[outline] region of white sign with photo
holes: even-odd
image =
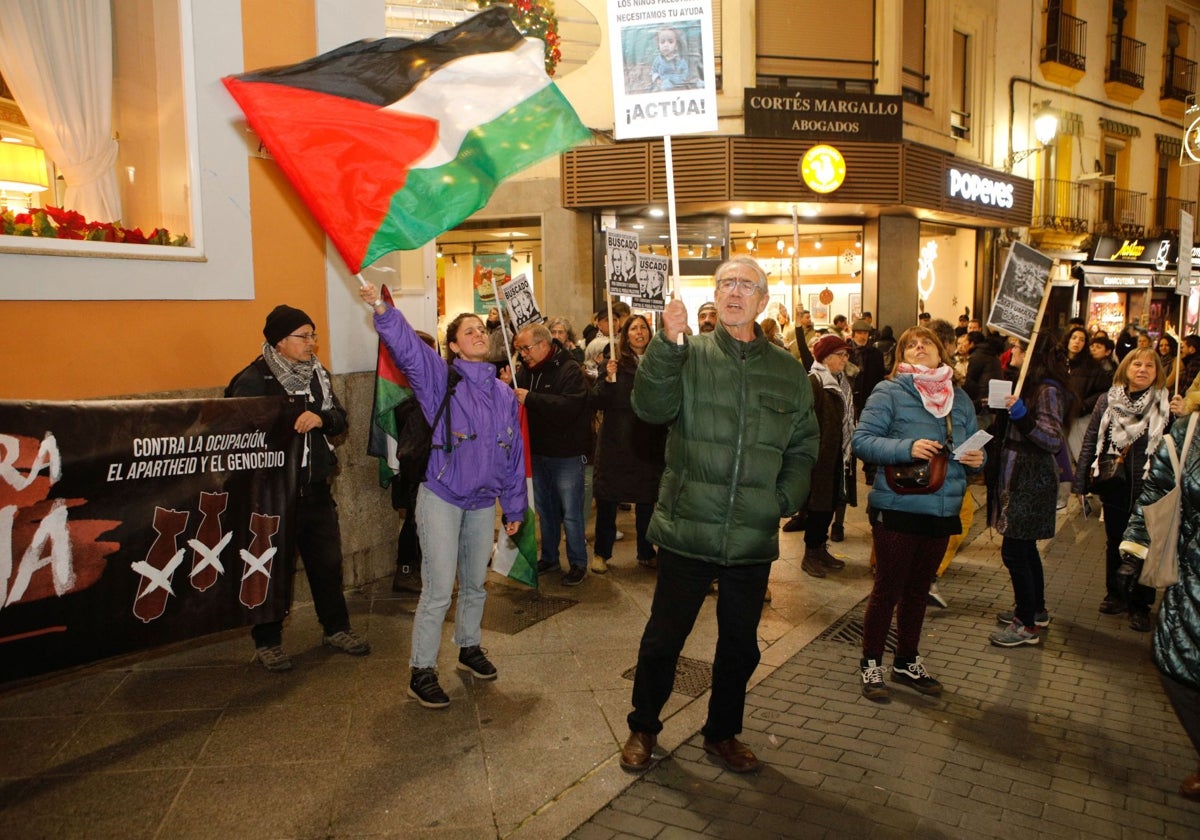
[[[506,307],[515,333],[532,324],[543,322],[543,317],[537,305],[530,280],[525,274],[521,274],[502,285],[500,290]]]
[[[716,81],[714,56],[711,0],[609,0],[608,11],[615,117],[614,131],[617,139],[687,134],[717,130]]]
[[[609,229],[606,234],[607,276],[610,295],[637,295],[640,290],[638,279],[638,254],[639,242],[638,235],[634,232]]]
[[[637,309],[661,312],[665,307],[670,260],[664,256],[637,254],[637,266],[639,289],[633,296],[632,306]]]
[[[1013,246],[1007,257],[988,319],[987,325],[1028,342],[1037,328],[1036,322],[1044,295],[1048,285],[1053,259],[1017,241]]]

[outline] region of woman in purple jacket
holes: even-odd
[[[523,447],[516,398],[509,387],[496,378],[496,368],[488,359],[488,332],[482,320],[470,313],[459,314],[447,327],[446,341],[450,356],[448,363],[421,341],[400,311],[385,304],[370,283],[360,289],[361,298],[374,308],[376,331],[408,381],[432,429],[432,447],[424,480],[418,491],[418,534],[423,549],[422,590],[413,625],[410,661],[412,671],[408,694],[426,708],[445,708],[450,700],[438,683],[437,664],[442,624],[451,601],[456,573],[460,584],[453,642],[460,647],[457,667],[481,679],[494,679],[498,673],[480,646],[487,568],[494,539],[495,502],[500,499],[506,534],[515,535],[522,521],[527,503]],[[450,395],[443,416],[437,416],[449,389]]]

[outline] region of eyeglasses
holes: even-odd
[[[530,352],[535,347],[544,342],[544,340],[539,340],[524,346],[514,345],[514,349],[520,354],[524,354]]]
[[[736,289],[745,295],[750,295],[760,291],[758,280],[731,277],[721,279],[717,284],[717,289],[728,294]]]
[[[289,334],[286,338],[294,338],[305,342],[317,340],[318,336],[317,332],[301,334]]]

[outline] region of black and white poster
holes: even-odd
[[[609,229],[606,233],[606,265],[609,294],[619,296],[636,296],[641,291],[638,280],[638,252],[639,244],[638,235],[634,232]]]
[[[521,274],[502,285],[500,290],[513,327],[514,335],[529,325],[539,323],[544,320],[537,305],[530,280],[525,274]]]
[[[669,275],[670,260],[664,256],[637,254],[638,292],[633,296],[632,306],[636,309],[648,310],[661,312],[664,308],[667,296],[667,279]]]
[[[1041,303],[1048,286],[1053,259],[1019,242],[1014,244],[1007,257],[988,319],[987,325],[1010,335],[1014,335],[1027,342],[1032,340]]]
[[[68,402],[0,402],[0,682],[260,622],[283,619],[290,600],[293,514],[302,436],[292,431],[303,402],[282,398]]]

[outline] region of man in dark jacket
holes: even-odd
[[[647,537],[658,546],[658,575],[649,618],[641,640],[628,720],[630,734],[620,754],[620,765],[631,772],[648,768],[662,725],[660,712],[671,694],[678,658],[713,581],[718,580],[717,643],[707,720],[702,729],[705,750],[734,772],[749,772],[761,766],[752,751],[735,737],[742,729],[746,685],[759,660],[757,630],[772,561],[778,557],[779,518],[794,513],[807,499],[819,441],[811,386],[791,354],[769,342],[755,321],[768,302],[767,278],[755,260],[739,256],[717,267],[715,282],[719,324],[712,333],[687,336],[687,309],[678,298],[665,306],[662,331],[651,340],[637,372],[631,400],[634,411],[645,422],[669,424],[666,464]]]
[[[262,354],[233,378],[225,393],[226,397],[303,396],[304,408],[295,421],[294,430],[305,437],[295,512],[295,544],[304,564],[317,616],[323,628],[322,644],[358,657],[370,653],[370,644],[353,633],[343,590],[343,560],[337,511],[328,481],[338,460],[328,439],[347,429],[347,416],[331,387],[330,377],[313,352],[317,337],[313,321],[304,311],[281,304],[268,314],[263,331],[265,339]],[[282,648],[282,620],[253,625],[252,632],[257,660],[269,671],[291,670],[292,662]],[[294,573],[294,556],[285,564],[288,577]]]
[[[970,346],[966,375],[962,387],[974,404],[977,416],[986,410],[986,404],[990,379],[1002,379],[1002,369],[996,352],[984,334],[980,330],[967,333]]]
[[[518,401],[525,406],[528,415],[534,501],[540,525],[541,545],[538,572],[560,570],[558,549],[561,532],[565,530],[568,568],[561,581],[563,585],[576,586],[584,580],[588,565],[583,507],[585,459],[592,447],[587,387],[581,367],[542,324],[526,327],[517,335],[514,344],[523,362],[518,371],[515,391]]]

